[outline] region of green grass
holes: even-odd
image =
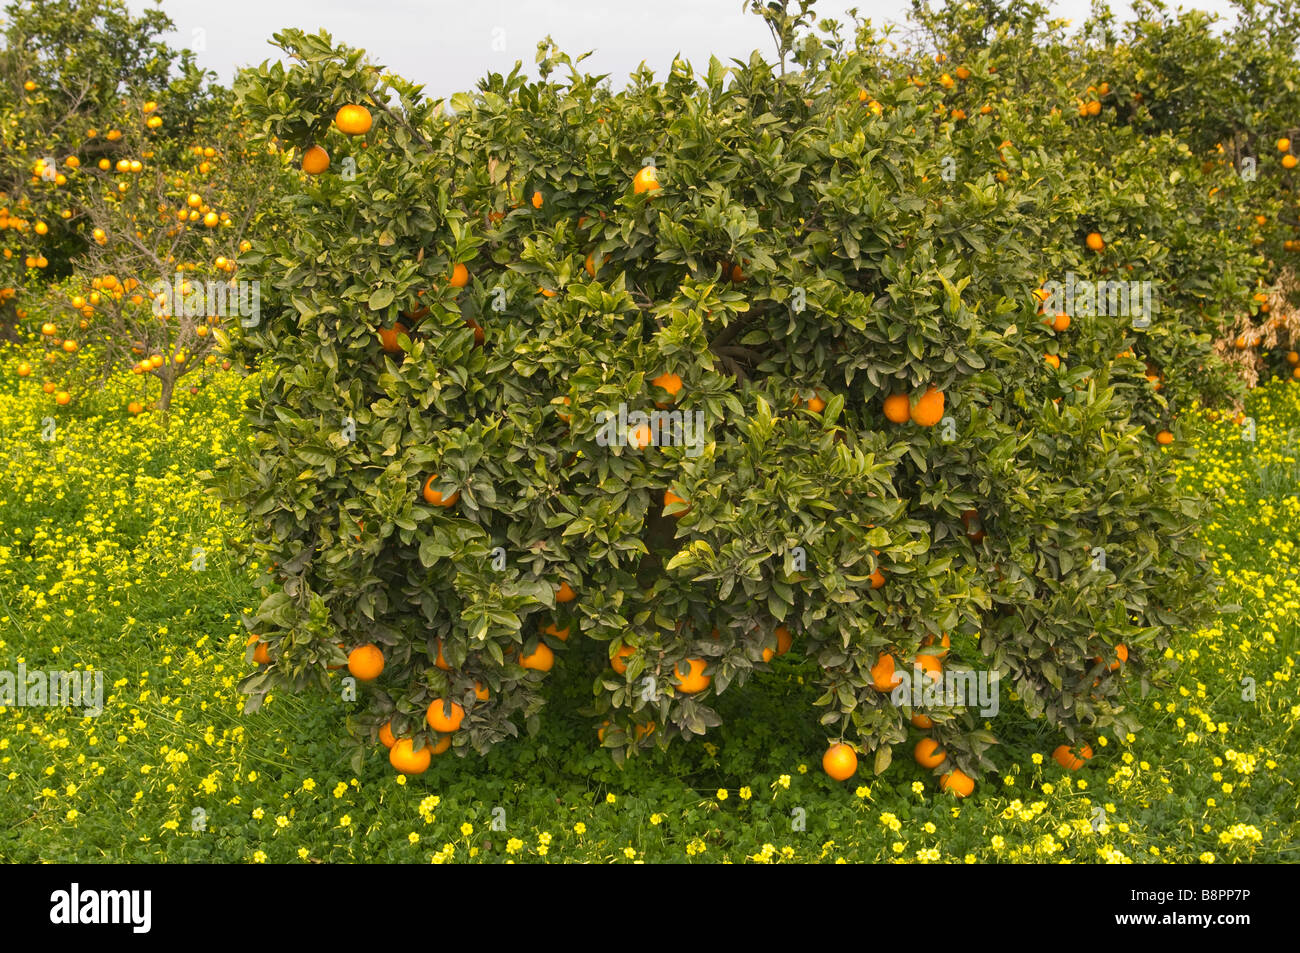
[[[151,414],[132,419],[123,409],[142,384],[129,376],[63,409],[14,373],[17,354],[0,351],[0,468],[0,669],[93,667],[105,673],[106,711],[96,719],[49,707],[0,709],[0,857],[8,861],[595,861],[1171,861],[1300,860],[1296,778],[1298,575],[1300,387],[1273,384],[1254,392],[1247,412],[1257,420],[1257,441],[1248,445],[1228,423],[1205,423],[1184,475],[1216,498],[1216,515],[1202,529],[1235,610],[1204,631],[1177,635],[1178,675],[1146,698],[1132,698],[1145,727],[1135,738],[1097,740],[1093,762],[1072,776],[1050,761],[1057,734],[1008,704],[995,722],[997,774],[982,777],[972,798],[953,802],[901,748],[886,775],[836,784],[823,775],[811,665],[789,655],[745,689],[717,699],[724,725],[702,741],[647,755],[619,769],[596,744],[594,722],[581,715],[594,673],[561,662],[553,674],[540,734],[498,746],[488,758],[443,756],[419,778],[395,777],[380,746],[367,746],[360,772],[350,768],[349,716],[363,705],[318,695],[276,696],[256,715],[243,716],[236,683],[247,670],[240,616],[257,602],[240,544],[247,530],[206,496],[194,475],[245,438],[237,419],[249,383],[232,373],[214,375],[197,396],[181,393],[169,430]],[[41,418],[57,418],[56,440],[40,440]],[[205,571],[190,569],[193,546],[206,550]],[[1242,678],[1254,678],[1255,701],[1242,700]]]

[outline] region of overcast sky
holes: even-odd
[[[200,65],[213,71],[228,85],[237,66],[260,63],[278,53],[267,43],[272,33],[287,27],[329,31],[336,40],[366,49],[373,60],[414,81],[425,84],[427,94],[435,97],[473,88],[477,78],[489,71],[507,71],[521,59],[531,74],[537,41],[549,33],[567,53],[595,52],[584,64],[591,73],[608,73],[617,88],[642,60],[660,75],[678,52],[702,70],[712,53],[724,61],[746,57],[756,47],[771,56],[771,39],[759,18],[745,12],[746,0],[474,0],[220,0],[162,0],[161,6],[178,28],[171,42],[196,50]],[[909,0],[819,0],[818,14],[846,20],[845,11],[854,6],[877,22],[902,19]],[[1087,0],[1059,0],[1052,5],[1057,14],[1082,23],[1090,9]],[[1193,0],[1182,5],[1229,14],[1230,0]],[[127,0],[132,10],[142,11],[152,0]],[[1121,0],[1113,8],[1124,18],[1129,14],[1129,5]]]

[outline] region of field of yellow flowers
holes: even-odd
[[[1214,518],[1202,528],[1223,584],[1215,627],[1178,635],[1176,678],[1130,703],[1142,709],[1142,733],[1095,740],[1092,762],[1070,775],[1049,757],[1059,740],[1009,703],[996,721],[998,773],[960,804],[936,792],[922,769],[900,762],[884,777],[838,786],[815,768],[824,740],[795,713],[812,705],[804,661],[783,657],[773,678],[745,696],[743,717],[726,718],[715,742],[681,747],[617,768],[595,744],[593,723],[578,713],[591,688],[558,672],[540,738],[501,746],[487,760],[442,758],[417,779],[393,775],[383,747],[369,747],[357,772],[344,745],[354,704],[323,696],[277,697],[248,717],[235,686],[248,668],[241,615],[256,603],[240,525],[206,496],[197,475],[246,439],[238,415],[253,381],[234,372],[219,373],[196,395],[180,394],[168,426],[156,414],[128,415],[141,383],[129,374],[63,408],[13,371],[24,354],[10,347],[0,355],[0,670],[103,672],[103,712],[96,716],[53,706],[0,707],[0,858],[6,861],[447,862],[451,861],[738,862],[1272,862],[1300,860],[1297,633],[1300,622],[1300,386],[1276,383],[1255,390],[1248,404],[1255,440],[1230,422],[1199,418],[1194,457],[1180,476],[1215,500]]]

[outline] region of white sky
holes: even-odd
[[[760,19],[746,12],[748,0],[476,0],[250,0],[161,0],[161,7],[178,27],[170,42],[196,50],[200,65],[217,73],[222,83],[229,84],[238,66],[260,63],[278,53],[267,42],[273,32],[292,26],[314,32],[323,27],[337,40],[366,49],[373,60],[426,87],[426,94],[435,97],[473,88],[477,78],[490,71],[506,72],[520,59],[532,76],[537,41],[549,33],[570,54],[595,51],[583,65],[589,73],[608,73],[617,89],[642,60],[660,76],[678,52],[702,70],[712,53],[725,63],[732,57],[745,59],[755,47],[771,59],[771,39]],[[875,21],[902,20],[909,0],[820,0],[818,15],[848,21],[843,12],[854,6]],[[1089,12],[1088,0],[1054,0],[1054,13],[1081,23]],[[1230,0],[1191,0],[1182,4],[1231,16]],[[1122,19],[1129,17],[1129,4],[1120,0],[1112,5]],[[150,0],[127,0],[137,13],[152,4]]]

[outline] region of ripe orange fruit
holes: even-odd
[[[366,107],[354,104],[349,104],[341,107],[336,113],[335,124],[340,131],[349,136],[363,135],[371,129],[373,121],[371,114]]]
[[[490,696],[489,688],[479,681],[475,681],[475,698],[480,701],[487,701]]]
[[[412,739],[397,739],[390,749],[390,763],[399,773],[407,775],[418,775],[427,770],[430,764],[432,755],[430,747],[426,745],[418,751],[414,751]]]
[[[826,403],[819,395],[815,395],[806,401],[806,405],[810,411],[816,414],[820,414],[825,409]]]
[[[912,725],[923,730],[929,730],[933,725],[933,721],[929,716],[919,713],[915,713],[910,720]]]
[[[657,190],[661,188],[657,175],[657,169],[653,166],[645,166],[636,173],[633,179],[633,189],[635,194],[640,194]]]
[[[921,654],[916,656],[913,663],[914,667],[918,667],[933,681],[938,682],[942,677],[942,664],[937,656],[929,654]]]
[[[945,399],[945,394],[932,386],[927,388],[926,392],[917,400],[910,413],[911,420],[919,426],[928,427],[933,426],[941,421],[944,413]]]
[[[433,474],[428,479],[423,489],[423,496],[426,502],[432,505],[447,507],[453,506],[459,500],[459,491],[455,491],[449,496],[445,498],[441,492],[432,488],[434,481],[438,478],[438,474]]]
[[[959,799],[970,795],[974,788],[974,781],[962,771],[956,769],[941,778],[940,785],[941,790],[947,791]]]
[[[868,577],[873,589],[878,589],[884,586],[885,582],[885,576],[881,567],[877,564],[877,568]],[[879,556],[879,550],[873,550],[873,554]]]
[[[688,501],[669,490],[664,493],[664,504],[665,508],[675,504],[684,504]],[[686,510],[682,510],[671,514],[675,518],[679,518],[685,514]]]
[[[1279,152],[1285,153],[1290,151],[1291,145],[1290,139],[1285,137],[1277,139],[1276,143],[1276,147]]]
[[[408,328],[401,322],[396,322],[392,328],[380,328],[377,333],[383,350],[389,353],[399,353],[401,349],[398,338],[399,334],[408,333]]]
[[[881,654],[869,671],[872,681],[872,685],[877,691],[888,693],[902,680],[896,670],[895,660],[891,654]]]
[[[651,428],[648,424],[641,424],[630,431],[628,435],[628,442],[630,447],[639,450],[651,445],[653,441],[653,432]]]
[[[426,721],[430,728],[442,734],[449,734],[459,729],[466,713],[460,704],[443,699],[434,699],[429,705],[426,711]]]
[[[544,203],[544,199],[542,193],[536,189],[531,198],[531,203],[535,209],[540,209]]]
[[[254,663],[261,665],[266,665],[271,663],[268,644],[255,635],[250,635],[245,645],[257,643],[252,656]]]
[[[369,681],[378,677],[384,669],[385,661],[382,651],[376,646],[372,644],[364,644],[353,649],[348,657],[348,669],[353,676],[362,681]]]
[[[1067,330],[1071,323],[1071,319],[1069,315],[1064,313],[1059,313],[1053,321],[1053,329],[1059,333]]]
[[[946,760],[946,754],[934,739],[927,737],[918,742],[914,750],[914,759],[923,768],[932,769],[938,766]]]
[[[1300,361],[1300,354],[1295,351],[1289,351],[1286,356],[1287,362],[1292,365],[1297,365]]]
[[[776,656],[785,655],[793,645],[793,635],[787,627],[783,625],[777,626],[774,632],[777,638],[777,643]]]
[[[584,262],[584,269],[591,278],[595,278],[598,267],[594,257],[593,253],[588,253]]]
[[[132,401],[128,403],[127,411],[133,415],[137,415],[141,413],[143,409],[142,405],[136,401]]]
[[[948,655],[950,648],[950,638],[947,633],[943,633],[939,644],[943,647],[943,651],[934,654],[934,657],[941,659]],[[934,636],[927,636],[923,641],[923,645],[929,646],[934,644]]]
[[[1047,364],[1055,369],[1059,369],[1061,364],[1059,356],[1050,353],[1043,356]]]
[[[55,400],[58,405],[63,406],[67,405],[71,399],[71,395],[65,391],[59,391],[55,396]]]
[[[17,375],[20,377],[26,377],[30,375],[32,370],[31,365],[25,362],[18,364],[17,371]]]
[[[384,724],[380,729],[378,733],[379,741],[387,748],[392,749],[397,740],[391,729],[391,721]]]
[[[1156,438],[1158,443],[1162,445],[1168,445],[1174,443],[1174,436],[1169,430],[1163,430],[1158,433]]]
[[[567,641],[571,632],[571,626],[565,626],[562,630],[553,622],[541,628],[542,633],[554,636],[562,641]]]
[[[1063,743],[1054,750],[1053,757],[1061,766],[1070,771],[1078,771],[1093,755],[1093,751],[1090,746],[1085,744],[1078,752]]]
[[[651,381],[652,386],[665,390],[674,400],[682,390],[683,384],[682,379],[676,373],[668,372],[658,376]],[[664,409],[671,405],[672,401],[666,402],[655,401],[656,408]]]
[[[538,671],[547,672],[551,670],[554,664],[555,656],[553,651],[543,642],[539,642],[533,653],[521,656],[520,663],[524,668]]]
[[[1129,652],[1126,646],[1122,643],[1115,646],[1115,652],[1117,660],[1108,665],[1108,671],[1116,671],[1120,668],[1122,663],[1127,662],[1129,656]],[[1103,663],[1104,660],[1100,655],[1093,658],[1094,663],[1099,664]]]
[[[1105,243],[1100,233],[1094,231],[1089,233],[1086,237],[1085,242],[1087,248],[1098,253],[1105,248]]]
[[[555,598],[556,602],[565,603],[575,600],[576,592],[567,581],[563,581],[556,587]]]
[[[1281,163],[1284,168],[1289,169],[1296,167],[1298,159],[1293,154],[1288,154],[1283,156]]]
[[[611,659],[610,665],[617,673],[621,675],[626,673],[628,666],[625,660],[634,654],[634,649],[630,646],[624,645],[615,654]]]
[[[476,346],[482,346],[485,341],[485,330],[472,318],[467,318],[465,322],[467,326],[473,329]]]
[[[456,263],[453,267],[449,283],[453,287],[457,288],[464,287],[468,282],[469,278],[469,274],[465,265],[461,263]]]
[[[883,406],[884,414],[889,421],[898,424],[907,423],[911,418],[911,410],[909,396],[905,393],[895,393],[886,397]]]
[[[438,639],[436,642],[437,653],[435,661],[435,666],[444,671],[450,671],[451,667],[443,654],[442,645],[442,640]]]
[[[854,775],[857,769],[857,757],[855,751],[848,745],[841,742],[830,747],[825,753],[822,760],[823,769],[833,780],[840,781],[846,780]]]
[[[695,658],[686,660],[689,672],[683,673],[678,665],[674,667],[674,675],[677,680],[677,688],[684,693],[691,694],[697,693],[708,687],[711,682],[711,676],[705,675],[706,663],[704,659]]]
[[[319,145],[313,145],[302,154],[301,167],[304,172],[311,175],[319,175],[328,169],[330,161],[327,151]]]

